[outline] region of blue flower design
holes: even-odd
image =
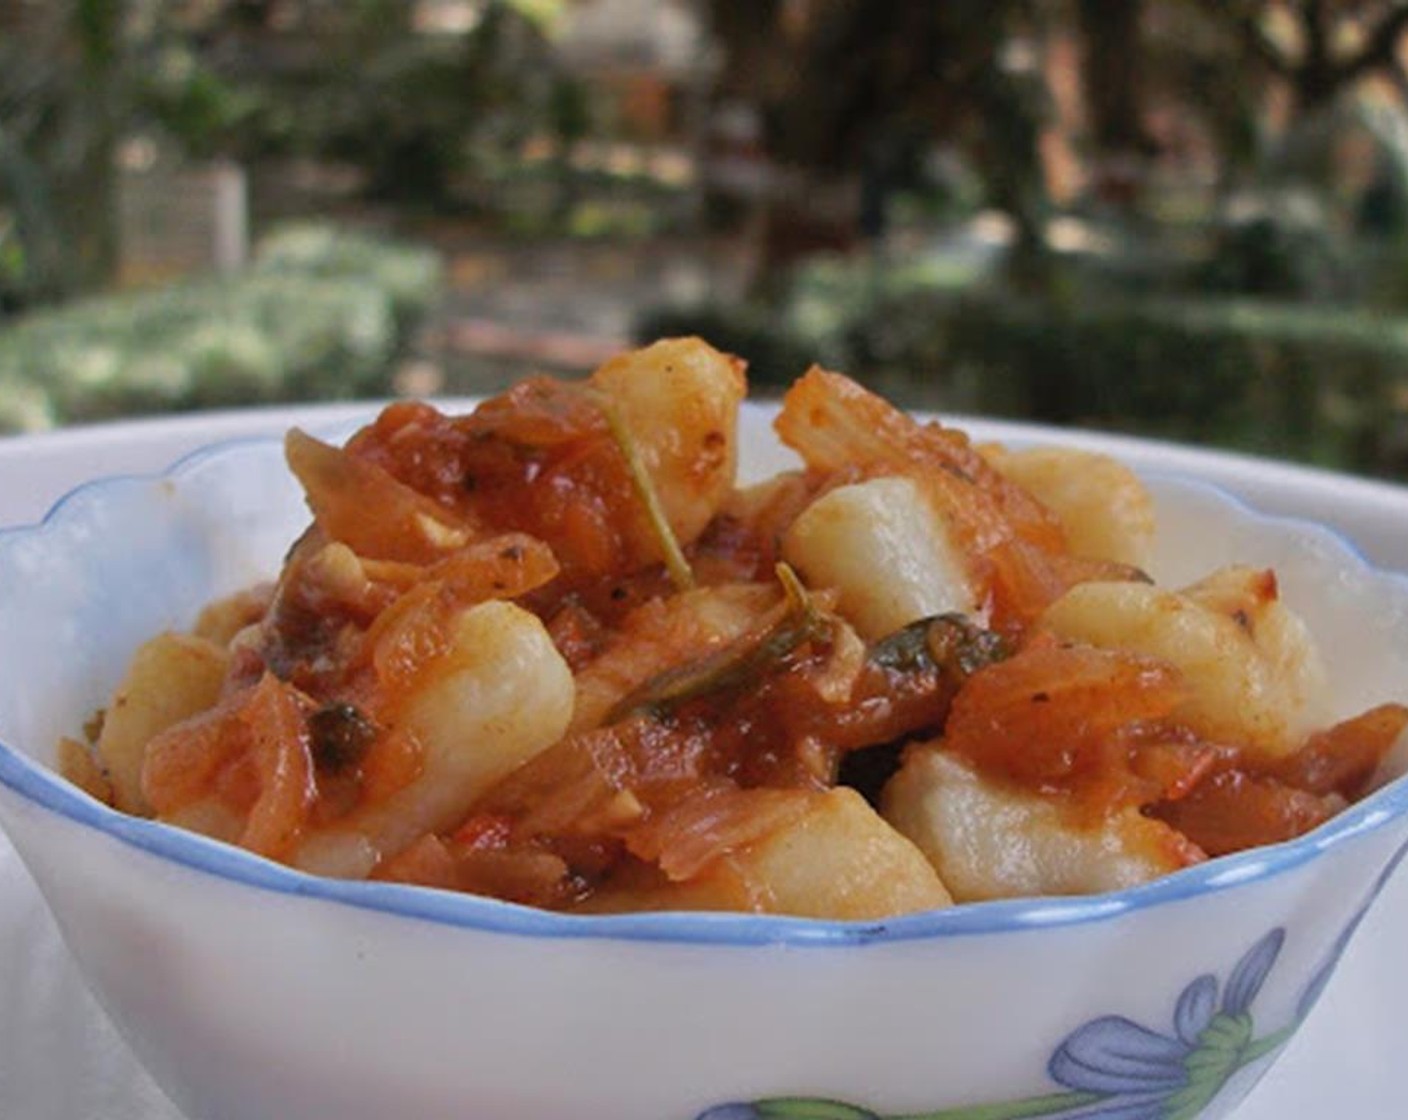
[[[1278,1031],[1255,1038],[1251,1009],[1281,953],[1287,933],[1278,926],[1256,942],[1236,964],[1223,984],[1214,974],[1199,975],[1183,989],[1173,1010],[1170,1030],[1161,1033],[1117,1014],[1092,1019],[1064,1038],[1050,1058],[1046,1072],[1061,1090],[1046,1095],[1002,1102],[954,1106],[890,1120],[1026,1120],[1040,1116],[1060,1120],[1194,1120],[1215,1099],[1235,1073],[1275,1051],[1290,1037],[1362,916],[1361,911],[1337,941],[1300,1001],[1302,1014]],[[702,1113],[696,1120],[887,1120],[883,1115],[852,1104],[818,1097],[779,1097],[718,1105]],[[1398,853],[1370,893],[1370,902],[1397,863],[1408,855],[1407,846]]]
[[[1053,1080],[1069,1089],[1094,1095],[1099,1099],[1058,1114],[1071,1120],[1170,1120],[1196,1116],[1219,1091],[1234,1072],[1248,1061],[1253,1032],[1250,1008],[1281,951],[1285,935],[1279,927],[1258,941],[1237,964],[1218,998],[1218,979],[1210,974],[1198,977],[1183,989],[1173,1013],[1173,1030],[1165,1035],[1120,1016],[1105,1016],[1089,1022],[1064,1039],[1051,1058],[1047,1070]]]

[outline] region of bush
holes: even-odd
[[[962,292],[918,292],[881,298],[843,323],[826,349],[837,367],[907,403],[921,403],[954,411],[1121,431],[1256,452],[1388,477],[1408,477],[1408,320],[1340,309],[1239,300],[1144,299],[1063,304],[1022,299],[1006,293],[979,289]],[[721,312],[715,307],[705,319],[675,313],[670,324],[676,334],[697,330],[744,356],[796,345],[785,315],[766,319],[751,311],[742,320],[751,329],[770,327],[774,336],[764,341],[715,325]],[[807,364],[788,357],[788,378]]]
[[[1347,246],[1331,227],[1328,216],[1312,199],[1293,197],[1264,199],[1260,205],[1222,221],[1215,229],[1210,253],[1191,278],[1198,290],[1210,293],[1289,298],[1338,298],[1351,293],[1353,271],[1347,259]]]
[[[439,287],[439,265],[432,253],[322,229],[304,229],[275,236],[250,268],[230,278],[207,278],[159,291],[92,299],[22,319],[0,336],[0,431],[33,430],[58,422],[89,421],[133,414],[267,402],[382,395],[390,391],[398,357],[418,320],[430,309]]]
[[[1378,473],[1395,472],[1390,428],[1395,390],[1408,366],[1408,322],[1387,322],[1367,314],[1241,301],[1158,301],[1056,310],[998,301],[966,302],[953,319],[950,362],[976,370],[977,406],[1052,423],[1103,427],[1225,446]]]
[[[40,430],[53,426],[54,420],[51,402],[43,391],[30,383],[17,379],[12,375],[0,371],[0,433]]]
[[[404,337],[414,328],[440,297],[444,277],[442,263],[437,253],[421,247],[350,233],[325,224],[297,223],[283,227],[261,242],[255,258],[255,272],[264,275],[306,277],[311,276],[335,280],[353,278],[370,283],[389,297],[398,329]]]
[[[760,308],[710,304],[698,306],[670,306],[650,310],[637,321],[633,332],[637,341],[643,344],[661,338],[697,335],[719,349],[747,360],[749,381],[756,387],[784,387],[803,373],[820,356],[807,343],[801,333],[776,316]]]

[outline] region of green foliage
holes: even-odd
[[[855,307],[823,338],[800,333],[793,317],[712,307],[646,316],[637,335],[697,333],[750,360],[750,378],[769,384],[786,383],[818,356],[907,404],[924,404],[954,411],[1128,432],[1256,452],[1389,477],[1408,478],[1408,318],[1244,299],[1141,299],[1058,302],[1025,299],[985,288],[888,293]]]
[[[1351,275],[1349,244],[1330,228],[1328,217],[1312,198],[1277,199],[1272,197],[1257,211],[1215,226],[1210,254],[1192,278],[1198,290],[1217,293],[1292,298],[1336,298],[1349,294]]]
[[[460,182],[517,149],[525,138],[543,125],[554,126],[556,86],[567,80],[558,74],[542,31],[533,20],[502,0],[489,3],[473,30],[462,36],[443,38],[398,34],[364,35],[330,43],[325,56],[293,74],[268,78],[263,89],[268,108],[265,123],[271,137],[294,151],[342,160],[363,171],[369,195],[403,204],[437,207],[455,199]]]
[[[950,379],[956,407],[1057,423],[1116,429],[1243,449],[1377,473],[1402,473],[1408,466],[1397,443],[1395,403],[1408,361],[1408,322],[1337,310],[1239,300],[1147,300],[1060,306],[976,294],[926,311],[934,332],[923,337],[926,357],[941,356],[935,374]]]
[[[398,328],[405,336],[439,296],[444,279],[442,262],[436,253],[416,246],[351,234],[328,224],[298,223],[283,227],[261,241],[254,266],[258,274],[337,279],[356,276],[387,295]]]
[[[48,395],[38,386],[7,371],[0,370],[0,433],[42,430],[53,426],[55,417]]]
[[[201,279],[164,290],[95,299],[27,317],[0,335],[0,431],[35,430],[59,422],[88,421],[133,414],[291,400],[341,398],[388,393],[398,356],[411,331],[438,295],[439,269],[433,253],[324,229],[299,228],[276,235],[252,267],[233,277]]]
[[[471,130],[467,110],[480,92],[473,87],[477,75],[467,68],[465,55],[441,44],[406,41],[367,57],[357,69],[357,85],[338,90],[343,114],[333,122],[326,141],[329,151],[366,170],[371,194],[398,202],[442,202],[450,192],[452,178],[463,156],[459,148]]]
[[[785,386],[807,369],[817,356],[799,332],[763,308],[711,304],[691,307],[660,307],[647,312],[637,321],[634,331],[637,341],[644,343],[660,338],[698,335],[719,349],[747,359],[749,380],[756,387]]]
[[[323,6],[300,35],[237,33],[241,13],[211,5],[202,19],[190,25],[158,20],[143,49],[145,65],[126,72],[135,124],[153,125],[186,154],[202,158],[225,155],[254,162],[274,154],[336,160],[360,171],[368,195],[404,205],[434,208],[465,200],[467,182],[519,147],[526,136],[545,131],[570,142],[589,129],[586,97],[577,81],[561,71],[552,54],[544,26],[557,6],[556,0],[488,0],[473,28],[455,35],[414,32],[410,6],[400,0],[358,0],[355,4]]]
[[[122,33],[123,5],[116,0],[54,0],[49,4],[9,5],[5,33],[0,35],[0,222],[10,217],[23,255],[10,261],[6,298],[24,304],[65,296],[106,279],[115,261],[116,242],[110,197],[120,116],[125,102],[122,85],[126,47]]]
[[[189,157],[204,159],[233,154],[245,154],[250,134],[267,108],[262,93],[227,80],[185,43],[177,42],[156,53],[151,66],[132,77],[134,101],[144,115],[161,126]]]

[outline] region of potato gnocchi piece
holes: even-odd
[[[58,770],[65,778],[93,798],[106,804],[113,805],[114,797],[111,781],[98,762],[89,746],[65,735],[58,741],[55,763]]]
[[[810,504],[794,521],[783,539],[782,555],[811,586],[836,588],[840,595],[838,610],[865,640],[876,640],[922,618],[953,611],[980,618],[981,606],[964,554],[941,516],[914,480],[895,475],[835,488]]]
[[[1145,486],[1130,468],[1106,454],[1071,448],[1043,447],[1013,450],[992,443],[978,448],[984,457],[1005,477],[1028,491],[1061,521],[1072,554],[1144,568],[1152,559],[1156,528],[1153,501]]]
[[[1321,657],[1306,623],[1283,603],[1274,571],[1236,565],[1220,569],[1182,591],[1185,595],[1204,606],[1234,620],[1249,635],[1277,678],[1287,683],[1290,693],[1305,699],[1305,709],[1301,722],[1301,737],[1329,721],[1327,676]]]
[[[1004,788],[983,778],[964,761],[933,746],[910,747],[901,768],[884,789],[882,814],[929,858],[957,902],[1033,896],[1086,894],[1121,889],[1152,880],[1202,859],[1202,854],[1175,830],[1129,807],[1087,828],[1067,820],[1059,804],[1038,794]]]
[[[138,648],[106,712],[95,749],[111,783],[115,807],[126,813],[149,815],[151,808],[142,792],[142,770],[147,743],[160,732],[214,705],[219,697],[227,665],[227,654],[217,645],[201,637],[167,632],[150,639]]]
[[[667,521],[682,544],[695,539],[730,494],[736,474],[738,405],[747,391],[742,363],[695,338],[667,339],[610,359],[592,374],[591,384],[606,395],[624,423],[653,482]]]
[[[197,637],[205,639],[223,648],[228,648],[237,635],[248,627],[259,622],[267,612],[273,593],[273,585],[265,584],[240,591],[212,602],[202,609],[191,632]]]
[[[797,794],[810,802],[803,811],[761,839],[725,854],[697,877],[681,883],[654,882],[649,885],[602,891],[587,909],[602,912],[645,910],[738,910],[840,920],[869,920],[949,906],[953,900],[937,873],[917,847],[890,826],[853,790],[842,787],[825,791]]]
[[[399,712],[391,734],[407,735],[422,747],[423,761],[419,775],[408,785],[305,839],[293,862],[305,870],[348,876],[366,875],[379,859],[393,855],[421,836],[454,827],[481,792],[563,736],[573,711],[573,684],[571,673],[540,621],[522,607],[494,599],[463,611],[453,625],[450,650],[423,668]]]
[[[1182,671],[1193,696],[1175,715],[1207,740],[1245,746],[1266,756],[1281,756],[1295,749],[1322,720],[1326,685],[1323,666],[1305,624],[1280,601],[1272,573],[1245,567],[1229,567],[1177,593],[1138,583],[1090,583],[1076,586],[1048,609],[1041,622],[1061,637],[1113,649],[1125,649],[1167,661]]]
[[[732,856],[733,870],[766,889],[773,912],[818,918],[865,919],[943,907],[952,903],[948,890],[919,850],[888,824],[853,789],[837,788],[815,795],[813,807],[792,824]]]

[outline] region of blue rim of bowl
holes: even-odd
[[[564,914],[452,891],[387,882],[339,880],[312,875],[180,828],[124,814],[97,801],[8,743],[0,739],[0,784],[35,806],[148,853],[233,884],[486,933],[532,938],[667,942],[686,945],[836,947],[1006,933],[1092,923],[1212,894],[1289,873],[1333,847],[1408,816],[1408,775],[1398,777],[1316,829],[1292,840],[1214,859],[1131,888],[1094,895],[1031,898],[972,903],[877,921],[848,921],[716,912],[654,912],[608,915]],[[161,472],[109,476],[84,482],[61,497],[37,524],[0,528],[0,542],[52,529],[89,495],[123,482],[173,480],[228,454],[278,448],[278,437],[247,436],[217,442],[190,452]],[[1330,540],[1368,576],[1408,586],[1408,576],[1373,567],[1349,538],[1323,525],[1299,518],[1266,515],[1220,486],[1174,472],[1146,471],[1145,475],[1199,491],[1263,522]]]

